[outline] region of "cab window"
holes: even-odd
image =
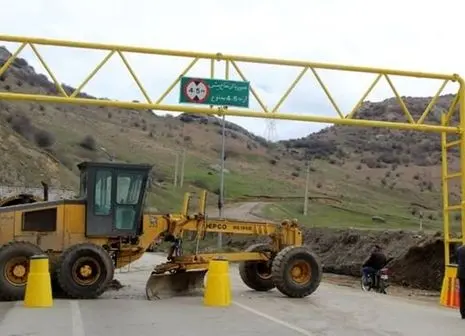
[[[131,173],[119,173],[117,179],[117,198],[116,200],[118,204],[127,205],[134,205],[138,203],[142,185],[143,177],[141,174]]]
[[[111,212],[111,205],[112,183],[112,172],[108,170],[98,170],[96,173],[96,180],[94,194],[94,213],[97,215],[109,215]]]
[[[115,217],[115,225],[117,230],[134,230],[137,224],[136,216],[138,207],[137,207],[142,189],[142,184],[144,175],[136,173],[119,173],[117,177],[116,204]]]

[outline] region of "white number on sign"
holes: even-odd
[[[187,97],[191,100],[197,101],[205,99],[208,93],[208,89],[204,83],[202,82],[197,82],[191,81],[193,82],[188,83],[186,87],[186,93]]]

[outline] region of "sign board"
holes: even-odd
[[[249,100],[250,86],[249,82],[202,78],[182,77],[180,83],[180,103],[186,103],[208,105],[242,107],[249,107]]]

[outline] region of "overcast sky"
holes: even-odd
[[[399,1],[379,2],[364,0],[280,0],[237,0],[233,1],[203,0],[192,1],[130,0],[50,0],[14,1],[0,0],[0,7],[4,12],[0,21],[0,34],[31,36],[154,47],[158,48],[227,53],[279,58],[436,72],[465,74],[465,63],[462,51],[463,12],[459,0],[425,1]],[[103,53],[94,51],[64,50],[48,47],[39,47],[45,59],[61,82],[76,86],[103,57]],[[129,55],[128,58],[153,99],[158,98],[188,63],[189,59]],[[89,94],[117,99],[144,100],[116,55],[83,90]],[[282,68],[259,65],[247,65],[240,68],[269,108],[274,106],[300,70],[295,68]],[[309,72],[281,108],[282,112],[324,115],[337,115],[324,94]],[[321,70],[321,77],[327,83],[337,102],[347,113],[373,80],[373,76],[339,72],[331,74]],[[435,94],[441,82],[425,80],[405,80],[393,78],[401,95],[430,96]],[[300,122],[278,121],[276,125],[277,139],[301,137],[327,125]],[[259,135],[266,136],[267,122],[262,119],[236,118],[227,118]],[[367,100],[376,101],[393,95],[387,85],[383,81]],[[188,74],[203,77],[209,77],[209,64],[204,60]],[[44,71],[28,49],[21,54],[39,71]],[[177,86],[163,102],[177,105],[179,92]],[[258,104],[251,97],[251,108],[259,109]],[[0,41],[0,45],[13,46]],[[236,74],[230,79],[240,79]]]

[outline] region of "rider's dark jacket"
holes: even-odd
[[[457,250],[457,264],[458,262],[457,278],[461,279],[465,279],[465,245],[461,245]]]
[[[384,253],[380,252],[373,252],[370,257],[366,260],[362,266],[363,267],[370,267],[376,269],[374,270],[379,270],[385,266],[387,261],[387,259]]]

